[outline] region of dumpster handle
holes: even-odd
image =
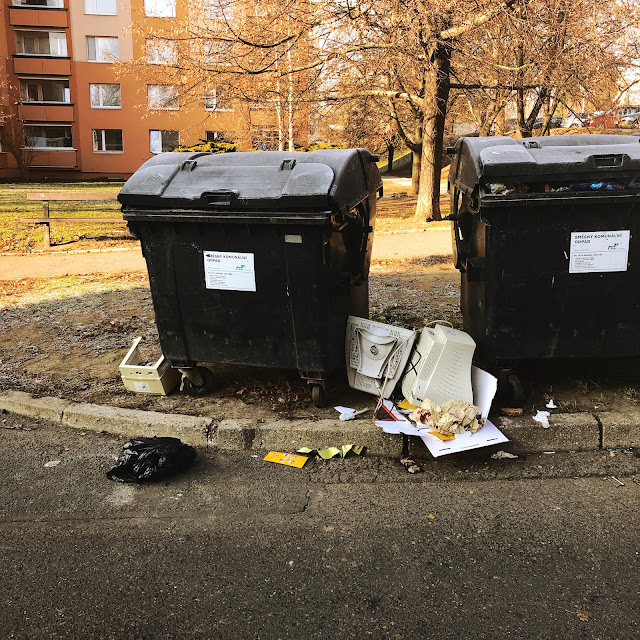
[[[206,191],[201,194],[201,199],[205,200],[210,205],[230,205],[232,200],[238,197],[238,191],[219,189],[221,190],[216,190]]]

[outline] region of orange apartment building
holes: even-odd
[[[63,0],[4,0],[0,20],[0,112],[4,114],[4,126],[22,129],[24,151],[32,177],[55,176],[70,178],[127,177],[155,153],[171,150],[180,144],[191,145],[203,140],[225,139],[237,143],[239,149],[273,148],[277,141],[273,114],[225,99],[213,89],[203,92],[202,98],[181,106],[177,88],[162,84],[152,85],[143,76],[152,74],[118,74],[114,61],[145,60],[151,64],[161,63],[166,51],[152,52],[131,24],[139,19],[170,34],[172,21],[186,20],[197,11],[199,20],[206,15],[206,0]],[[15,160],[5,146],[0,152],[0,178],[18,176]],[[306,128],[297,122],[296,143],[306,144]]]

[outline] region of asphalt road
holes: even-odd
[[[104,476],[123,444],[110,436],[62,430],[6,415],[0,417],[0,637],[7,638],[431,638],[594,638],[637,639],[639,579],[638,509],[640,486],[631,479],[640,472],[640,460],[632,455],[580,454],[497,461],[483,453],[425,464],[425,473],[412,477],[396,462],[366,458],[313,463],[301,470],[270,464],[248,453],[231,455],[202,451],[193,469],[173,481],[141,486],[112,483]],[[604,477],[614,473],[626,486]]]

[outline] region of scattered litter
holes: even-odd
[[[347,444],[334,447],[328,447],[318,450],[305,447],[301,447],[294,452],[297,454],[301,454],[308,457],[315,455],[317,460],[326,460],[334,458],[338,456],[344,458],[349,454],[352,454],[360,456],[364,454],[366,447],[362,445]]]
[[[552,455],[550,454],[554,454],[557,452],[553,451],[544,451],[543,454]]]
[[[405,397],[410,403],[417,405],[429,399],[436,404],[442,404],[453,399],[461,400],[473,404],[473,391],[471,377],[471,371],[475,342],[467,333],[446,326],[437,320],[434,327],[426,326],[422,331],[411,356],[402,383],[402,391]]]
[[[501,450],[491,455],[491,458],[500,460],[503,459],[514,459],[518,458],[518,456],[514,454]]]
[[[455,436],[453,435],[445,435],[436,431],[429,431],[428,433],[436,437],[437,438],[442,441],[446,441],[455,440]]]
[[[551,414],[547,411],[542,411],[538,410],[536,415],[533,416],[533,420],[537,421],[542,424],[543,428],[547,429],[550,428],[549,420],[548,419]]]
[[[116,465],[106,474],[109,479],[120,482],[140,482],[165,478],[185,470],[190,467],[197,455],[194,448],[181,442],[178,438],[168,437],[136,437],[123,445],[123,451]]]
[[[614,480],[617,484],[617,486],[622,487],[626,486],[625,485],[625,483],[624,483],[613,476],[609,476],[609,479]]]
[[[414,474],[422,472],[422,467],[417,462],[410,458],[404,458],[400,460],[401,464],[407,468],[407,473]]]
[[[385,433],[394,434],[400,434],[422,436],[423,432],[417,429],[395,406],[390,400],[384,400],[376,416],[375,424],[380,427]]]
[[[428,516],[429,519],[431,520],[435,520],[436,518],[436,516],[432,513],[431,512]]]
[[[178,501],[182,498],[183,494],[181,493],[179,493],[174,496],[169,496],[170,499],[174,499],[174,500]]]
[[[556,404],[555,403],[553,398],[552,397],[546,405],[546,408],[551,409],[556,409],[558,408]]]
[[[350,387],[387,399],[392,393],[404,370],[416,336],[416,331],[393,326],[354,316],[348,316],[345,343],[347,374]]]
[[[449,436],[463,433],[467,431],[474,433],[481,429],[484,423],[480,408],[461,400],[449,400],[440,406],[429,399],[422,401],[422,406],[411,414],[410,418],[417,423],[418,428],[423,425],[444,435]]]
[[[266,461],[298,468],[302,468],[309,458],[307,456],[284,453],[282,452],[270,451],[264,459]]]
[[[507,442],[508,438],[487,418],[497,389],[497,379],[486,371],[473,366],[471,372],[474,403],[480,408],[482,417],[485,421],[483,428],[473,434],[469,431],[456,435],[455,440],[444,442],[429,433],[421,433],[421,438],[433,456],[437,457],[497,444]]]
[[[162,356],[154,363],[142,364],[146,360],[140,355],[139,347],[142,337],[137,337],[134,341],[132,346],[121,363],[119,369],[125,388],[136,393],[144,393],[154,395],[166,395],[177,386],[181,378],[180,372],[176,369],[169,366],[169,362]]]
[[[501,408],[501,412],[504,416],[513,417],[518,417],[523,415],[523,408],[516,408],[504,407],[506,408]]]
[[[418,407],[411,404],[407,399],[404,399],[396,406],[400,409],[406,411],[413,411],[417,409],[418,409]]]
[[[577,609],[576,614],[580,620],[584,621],[588,621],[591,617],[591,614],[589,610],[585,609]]]
[[[328,447],[317,451],[319,458],[325,460],[339,456],[343,458],[347,456],[347,454],[351,452],[357,455],[361,455],[365,447],[361,445],[343,445],[339,447]]]
[[[62,461],[58,460],[54,460],[47,462],[44,466],[45,468],[49,468],[57,466]]]
[[[629,455],[633,454],[633,448],[607,448],[607,450],[610,454],[622,454]]]
[[[339,419],[342,421],[346,421],[355,419],[358,416],[363,414],[369,410],[369,408],[358,410],[352,408],[341,406],[336,406],[334,407],[340,414]]]
[[[632,480],[635,483],[639,485],[640,485],[640,477],[633,477]]]

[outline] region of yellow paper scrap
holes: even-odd
[[[336,447],[330,447],[320,450],[318,450],[318,454],[321,458],[325,460],[330,459],[338,455],[341,455],[341,450]]]
[[[408,410],[412,410],[412,411],[417,409],[419,408],[409,403],[407,399],[403,399],[397,406],[399,407],[397,408]]]
[[[308,447],[302,447],[298,449],[297,448],[296,453],[305,455],[312,454],[315,450]]]
[[[362,445],[352,445],[351,451],[355,454],[357,455],[361,455],[364,451],[366,446]]]
[[[436,516],[434,514],[430,513],[428,516],[429,519],[434,520],[435,520]]]
[[[436,431],[429,431],[428,433],[436,437],[442,441],[447,441],[456,439],[455,438],[455,436],[451,435],[445,435],[440,433]]]
[[[309,458],[304,456],[273,451],[271,450],[263,460],[298,468],[302,468]]]

